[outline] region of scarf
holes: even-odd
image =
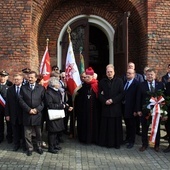
[[[86,84],[90,84],[93,91],[95,92],[97,98],[98,96],[98,80],[94,79],[91,80],[91,81]]]

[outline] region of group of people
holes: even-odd
[[[66,102],[62,96],[64,92],[64,86],[62,89],[62,84],[64,82],[60,76],[59,69],[56,71],[56,65],[51,74],[48,86],[46,89],[42,86],[43,81],[42,76],[38,75],[35,71],[31,71],[31,70],[27,68],[22,70],[22,73],[17,73],[13,75],[13,83],[8,80],[8,74],[5,70],[0,72],[0,124],[1,127],[0,132],[0,142],[4,141],[4,118],[5,116],[7,127],[7,134],[6,138],[9,143],[14,143],[13,151],[17,151],[21,146],[25,152],[26,151],[27,155],[31,156],[34,149],[34,139],[36,144],[36,149],[39,154],[43,154],[42,143],[42,131],[44,126],[43,124],[46,120],[46,129],[48,132],[48,152],[55,154],[62,148],[59,146],[59,142],[61,142],[61,135],[65,128],[63,119],[50,120],[48,114],[48,109],[63,109],[66,111],[72,111],[73,107],[69,106]],[[63,74],[60,75],[64,76]]]
[[[170,95],[170,65],[168,65],[169,73],[167,73],[168,81],[166,82],[157,81],[156,76],[156,72],[154,69],[147,67],[144,68],[144,75],[135,72],[135,64],[131,62],[128,64],[126,73],[121,77],[116,77],[115,74],[114,65],[110,64],[106,66],[106,76],[98,82],[94,76],[94,71],[91,67],[87,69],[82,75],[82,79],[83,83],[81,88],[78,90],[75,102],[76,102],[75,107],[76,106],[75,110],[77,117],[77,129],[78,137],[79,141],[87,144],[91,143],[99,145],[99,146],[112,147],[119,149],[122,144],[127,144],[128,149],[134,147],[136,134],[141,136],[142,140],[142,145],[138,150],[142,152],[146,150],[149,145],[148,136],[149,126],[151,122],[152,118],[151,110],[147,109],[146,103],[147,99],[153,97],[149,94],[154,94],[158,91],[162,91],[164,95]],[[157,153],[159,151],[160,139],[160,130],[161,116],[158,125],[154,145],[154,149]],[[166,123],[166,127],[168,138],[170,134],[169,116],[168,120],[164,120]],[[123,138],[122,117],[126,127],[126,134],[125,138]],[[170,145],[163,151],[166,152],[170,152]],[[169,115],[170,109],[170,105],[167,111]]]
[[[5,70],[0,72],[0,144],[4,139],[4,116],[6,120],[7,130],[7,136],[6,136],[8,143],[14,143],[13,151],[17,151],[22,146],[27,155],[31,156],[34,149],[33,142],[35,138],[37,152],[43,155],[42,142],[42,133],[44,125],[44,120],[46,123],[46,129],[48,132],[48,152],[55,154],[62,148],[59,145],[62,139],[62,133],[68,133],[68,121],[70,115],[70,135],[73,135],[75,131],[75,120],[77,120],[77,135],[78,139],[81,143],[92,144],[119,149],[122,144],[127,144],[128,150],[134,146],[136,134],[142,136],[142,147],[138,149],[142,152],[146,150],[149,145],[148,140],[148,132],[149,126],[148,121],[149,110],[144,107],[147,98],[150,97],[148,92],[155,92],[159,90],[163,91],[165,95],[170,96],[170,65],[168,65],[168,71],[166,75],[162,77],[162,82],[156,81],[156,74],[155,70],[145,66],[144,75],[136,73],[134,63],[128,63],[126,74],[121,77],[116,77],[114,67],[112,64],[106,65],[106,76],[99,81],[97,80],[97,76],[92,67],[87,68],[84,73],[81,74],[82,86],[77,92],[73,102],[71,94],[67,91],[67,84],[65,80],[65,72],[60,72],[57,66],[52,67],[51,77],[46,88],[42,87],[43,81],[42,76],[27,68],[22,70],[22,73],[17,73],[13,75],[13,83],[8,80],[8,74]],[[48,109],[55,109],[57,110],[64,109],[66,114],[64,119],[49,120]],[[158,152],[160,143],[160,118],[154,144],[155,151]],[[166,121],[166,128],[169,144],[170,142],[170,115]],[[126,126],[126,137],[123,138],[122,117]],[[170,152],[170,145],[164,150],[164,152]],[[142,128],[142,132],[140,132],[140,125]],[[167,110],[169,115],[170,110]]]

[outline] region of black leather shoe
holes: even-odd
[[[63,149],[59,146],[55,146],[54,149],[59,150]]]
[[[128,143],[128,139],[124,139],[126,140],[123,140],[123,144],[127,144]]]
[[[11,139],[9,139],[7,140],[8,144],[10,144],[14,141]]]
[[[170,145],[164,150],[162,151],[165,153],[166,153],[170,152]]]
[[[41,156],[43,154],[43,150],[41,149],[37,149],[37,151]]]
[[[129,143],[127,146],[128,149],[130,149],[135,145],[133,143]]]
[[[21,146],[14,146],[13,151],[18,151],[20,147]]]
[[[146,150],[148,148],[144,146],[143,146],[139,148],[139,151],[142,152]]]
[[[154,149],[156,152],[159,152],[159,146],[155,146]]]
[[[120,146],[116,146],[115,149],[120,149]]]
[[[53,154],[57,154],[59,152],[56,150],[52,149],[48,149],[48,153],[49,152]]]
[[[32,155],[32,151],[28,150],[27,152],[27,156],[31,156]]]

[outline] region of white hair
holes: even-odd
[[[54,77],[51,77],[49,81],[49,86],[54,87],[56,85],[62,86],[61,85],[59,81],[58,78]]]

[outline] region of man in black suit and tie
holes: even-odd
[[[24,133],[22,117],[22,110],[19,104],[19,95],[23,80],[23,78],[22,74],[18,73],[13,76],[14,84],[14,85],[8,88],[6,100],[5,112],[6,120],[11,122],[13,133],[13,138],[14,146],[13,151],[17,151],[20,147],[21,144],[20,141],[22,138],[22,142],[23,150],[25,150],[25,144]]]
[[[36,83],[38,74],[34,71],[30,71],[30,72],[28,75],[28,79],[29,83],[21,87],[19,102],[23,110],[23,121],[25,137],[26,142],[26,146],[28,150],[27,152],[27,156],[31,156],[32,154],[33,149],[32,138],[32,133],[34,129],[36,136],[37,151],[39,154],[43,154],[43,151],[41,147],[42,143],[41,127],[42,117],[42,111],[44,107],[44,99],[45,91],[44,87],[39,84]]]
[[[135,118],[136,124],[136,134],[140,136],[141,136],[140,127],[140,120],[138,114]],[[135,71],[135,75],[134,79],[140,83],[144,81],[143,76]],[[129,62],[127,66],[127,69],[131,69],[135,70],[135,64],[133,62]],[[126,76],[124,76],[123,81],[126,82]]]
[[[126,73],[126,76],[127,80],[124,86],[124,92],[125,94],[124,99],[122,103],[123,109],[123,114],[126,127],[126,138],[125,143],[128,143],[127,148],[129,149],[133,147],[135,142],[136,130],[136,124],[135,117],[137,116],[136,107],[135,109],[136,102],[136,98],[137,90],[139,83],[135,78],[135,70],[133,69],[128,69]]]
[[[146,73],[146,81],[140,84],[138,89],[137,96],[137,103],[136,108],[137,106],[137,112],[140,117],[141,117],[142,129],[142,146],[139,150],[143,152],[144,151],[147,149],[148,145],[148,131],[149,127],[146,116],[147,117],[150,111],[146,111],[143,107],[146,103],[146,98],[150,98],[149,94],[147,92],[149,91],[154,92],[160,90],[164,90],[164,87],[162,82],[158,82],[154,79],[156,79],[156,74],[154,69],[148,69]],[[159,151],[160,137],[160,123],[159,123],[157,132],[156,137],[155,144],[154,148],[157,153]]]

